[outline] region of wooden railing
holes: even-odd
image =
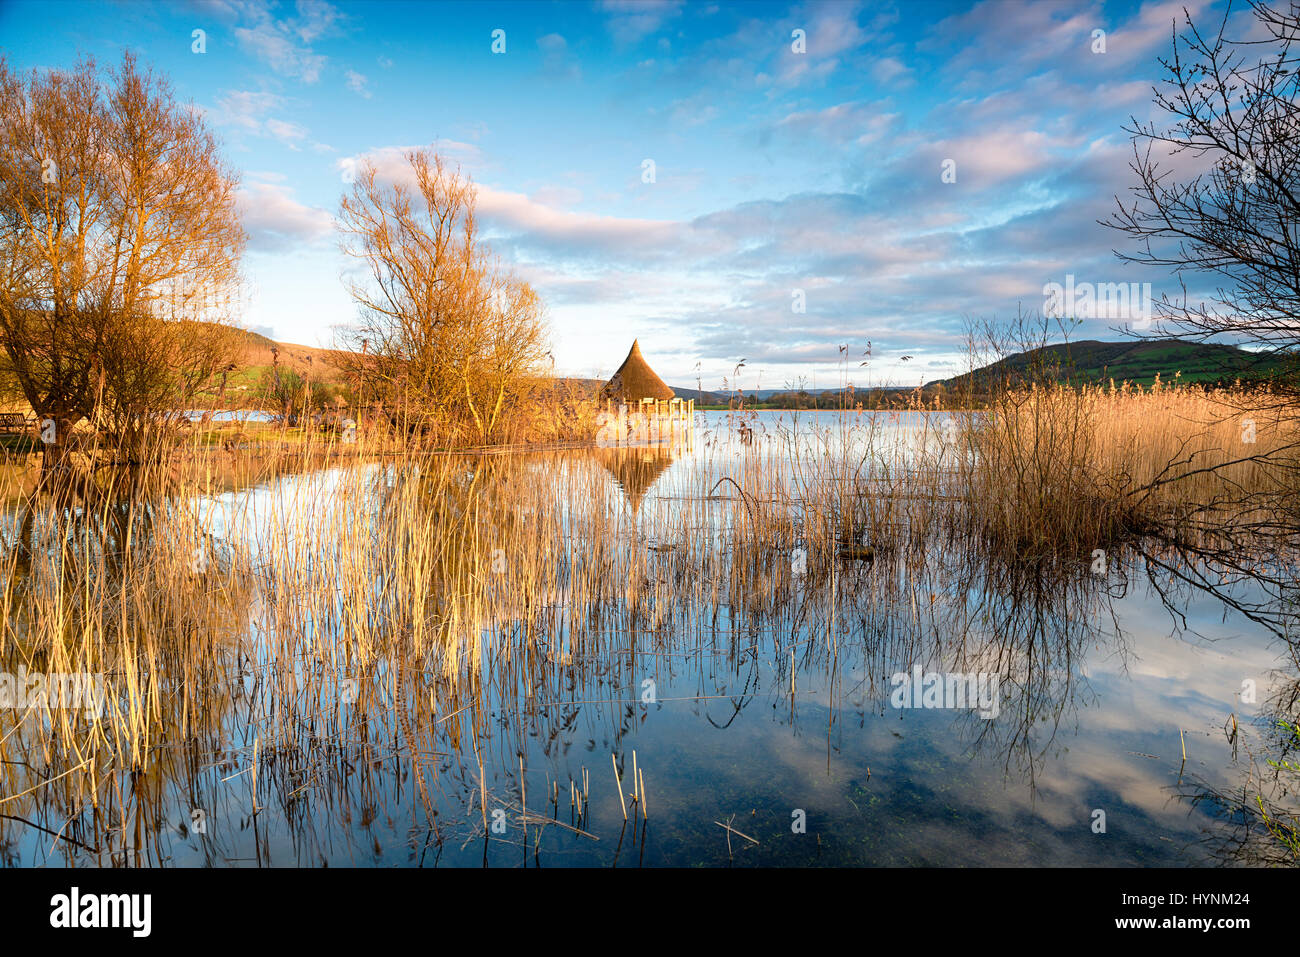
[[[632,445],[668,443],[675,444],[683,440],[689,441],[693,435],[694,415],[694,400],[673,399],[667,400],[645,399],[638,403],[624,403],[606,399],[604,409],[597,417],[597,443],[603,445]]]

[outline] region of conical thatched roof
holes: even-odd
[[[668,400],[674,398],[675,392],[662,381],[646,362],[639,348],[639,343],[635,339],[627,358],[602,389],[601,397],[635,404],[646,398],[661,400]]]

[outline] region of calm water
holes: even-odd
[[[474,736],[457,714],[435,709],[412,732],[409,701],[380,699],[364,717],[296,753],[264,753],[255,814],[249,725],[240,716],[259,690],[252,680],[233,690],[225,748],[196,745],[130,787],[96,841],[74,828],[98,853],[72,848],[42,832],[6,822],[2,848],[6,864],[151,865],[601,866],[916,865],[1174,865],[1248,862],[1233,840],[1240,817],[1214,794],[1239,794],[1261,757],[1276,756],[1275,714],[1288,708],[1298,675],[1289,648],[1233,605],[1264,600],[1264,590],[1248,581],[1197,587],[1169,570],[1167,554],[1112,555],[1107,575],[1020,576],[971,556],[934,551],[916,568],[846,563],[833,584],[810,581],[802,599],[764,608],[764,595],[723,593],[716,602],[670,611],[652,626],[616,607],[598,612],[613,650],[601,660],[560,659],[535,682],[502,682],[487,689],[490,736]],[[604,459],[607,487],[634,519],[625,548],[643,550],[664,575],[691,575],[671,562],[671,546],[635,535],[638,524],[679,502],[750,454],[725,414],[706,413],[691,451],[629,450]],[[282,510],[310,500],[325,509],[339,472],[286,477],[205,503],[216,536],[265,549],[259,533]],[[891,701],[894,674],[927,671],[996,677],[998,715],[985,719],[973,708],[899,708]],[[783,430],[797,430],[808,457],[841,442],[834,413],[760,414],[750,421],[757,447]],[[916,447],[920,415],[876,415],[876,427],[903,459]],[[611,753],[630,793],[634,749],[646,783],[648,822],[634,811],[625,824]],[[519,826],[521,761],[528,811],[571,826]],[[586,772],[589,790],[585,813],[570,807],[570,784]],[[543,656],[564,655],[565,635],[547,635]],[[487,836],[477,775],[481,757],[487,780]],[[34,822],[56,832],[66,822],[52,814]],[[194,833],[195,809],[202,810],[203,833]]]

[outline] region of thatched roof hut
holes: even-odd
[[[601,390],[601,398],[624,402],[630,405],[638,403],[647,398],[664,401],[674,398],[675,394],[649,366],[641,353],[638,342],[634,340],[631,350],[623,363]]]

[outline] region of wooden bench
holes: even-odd
[[[30,434],[34,427],[34,420],[28,418],[21,413],[0,413],[0,435],[23,435]]]

